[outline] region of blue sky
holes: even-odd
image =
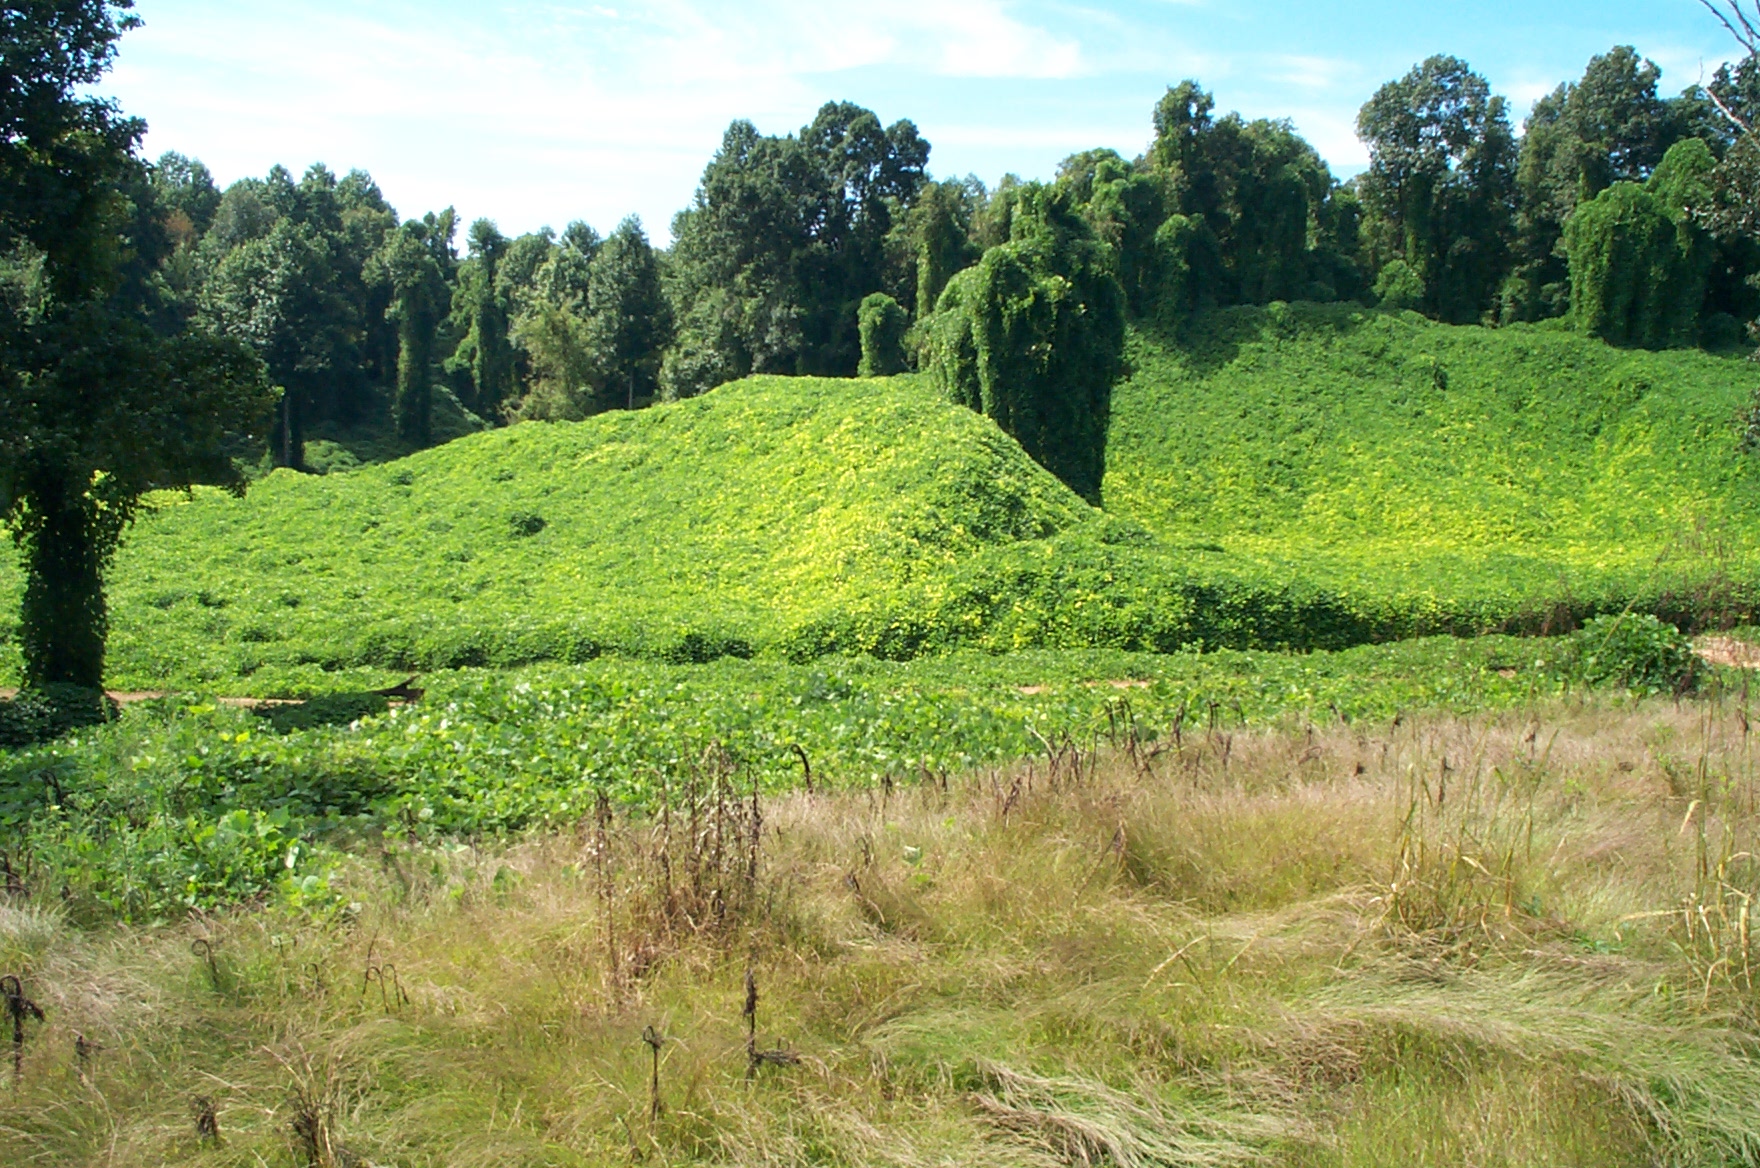
[[[1665,91],[1678,92],[1731,55],[1732,43],[1696,0],[1533,0],[1527,3],[1311,2],[1196,0],[502,0],[137,0],[146,27],[129,35],[104,90],[150,124],[149,153],[175,149],[205,160],[223,183],[282,163],[297,172],[319,159],[337,170],[367,168],[405,216],[454,204],[466,220],[486,215],[512,233],[583,217],[604,232],[632,211],[662,240],[671,214],[685,204],[729,120],[748,117],[767,133],[797,129],[824,100],[853,99],[889,121],[908,116],[932,143],[935,175],[1050,177],[1060,159],[1079,149],[1107,145],[1133,156],[1148,142],[1150,109],[1168,84],[1193,76],[1214,92],[1220,110],[1291,119],[1342,176],[1367,162],[1353,131],[1355,112],[1379,85],[1436,51],[1467,58],[1524,117],[1532,101],[1612,45],[1630,43],[1663,67]]]

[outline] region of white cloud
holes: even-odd
[[[177,149],[201,156],[225,180],[322,159],[335,167],[366,166],[406,215],[456,200],[464,215],[492,214],[513,230],[583,215],[602,227],[634,209],[662,237],[671,212],[684,205],[729,119],[745,116],[778,133],[801,125],[821,102],[823,76],[868,68],[947,78],[1061,78],[1083,69],[1081,45],[1022,19],[1005,0],[897,0],[887,7],[842,0],[769,0],[740,4],[677,0],[585,5],[506,0],[498,5],[419,5],[407,0],[364,6],[313,0],[293,19],[214,0],[142,0],[146,26],[129,37],[107,88],[151,123],[149,150]]]

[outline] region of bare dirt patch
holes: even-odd
[[[1695,644],[1695,650],[1701,658],[1711,664],[1742,669],[1760,669],[1760,645],[1726,636],[1701,637]]]

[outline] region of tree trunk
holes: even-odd
[[[418,448],[427,448],[431,443],[432,379],[432,353],[436,323],[424,311],[409,311],[400,320],[395,419],[399,437]]]
[[[102,689],[108,618],[102,577],[104,556],[95,529],[97,519],[85,494],[62,482],[39,482],[32,491],[31,504],[36,520],[24,541],[27,580],[22,605],[23,628],[21,635],[27,688],[66,683],[92,689]]]

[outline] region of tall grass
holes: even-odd
[[[985,1164],[1006,1165],[1735,1164],[1760,1162],[1760,1057],[1747,909],[1754,893],[1755,745],[1740,696],[1689,703],[1559,704],[1519,713],[1257,730],[1197,725],[1152,746],[1125,733],[1104,753],[1051,737],[1031,762],[870,790],[764,795],[724,755],[704,754],[662,814],[593,809],[575,827],[493,849],[408,842],[357,857],[342,878],[356,907],[322,919],[255,909],[153,931],[72,928],[48,891],[0,907],[0,969],[17,970],[48,1020],[27,1030],[22,1085],[0,1094],[0,1161],[9,1164]],[[218,1141],[199,1132],[194,1100],[210,1103]]]

